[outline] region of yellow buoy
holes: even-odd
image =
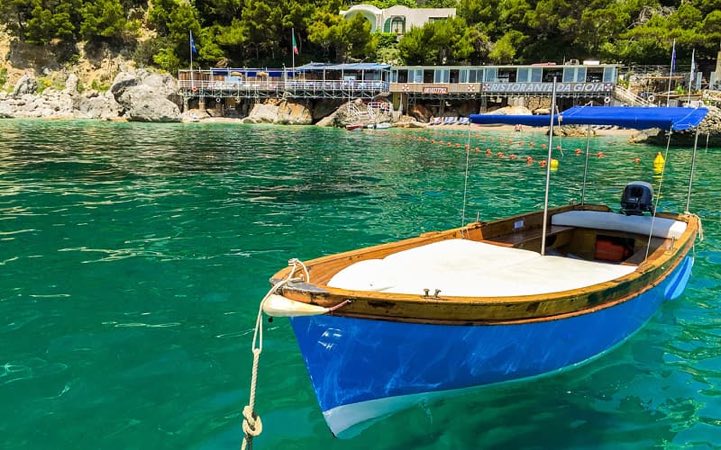
[[[661,152],[658,152],[654,160],[653,164],[654,168],[654,172],[657,173],[663,172],[665,165],[665,160]]]
[[[550,168],[552,171],[558,170],[559,166],[559,161],[556,159],[551,159],[551,163]]]

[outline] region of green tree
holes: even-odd
[[[490,60],[498,64],[509,64],[513,62],[517,54],[517,50],[525,39],[525,37],[520,31],[513,30],[506,33],[506,34],[493,44],[493,47],[489,54]]]
[[[87,39],[92,39],[96,37],[107,38],[120,38],[129,28],[129,24],[126,18],[123,7],[119,0],[96,0],[86,2],[81,9],[82,22],[80,28],[80,33]]]
[[[67,41],[75,41],[77,29],[76,24],[80,23],[78,11],[81,9],[81,0],[32,0],[31,4],[32,6],[27,22],[24,27],[22,35],[27,42],[32,44],[45,45],[56,39]]]
[[[398,44],[400,55],[406,64],[442,65],[466,62],[475,55],[479,57],[484,52],[483,43],[488,41],[484,33],[478,29],[470,31],[464,19],[457,17],[428,23],[421,27],[414,28],[404,35]]]

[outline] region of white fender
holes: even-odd
[[[263,304],[263,310],[265,314],[274,317],[287,317],[306,316],[321,315],[328,312],[329,308],[319,306],[291,300],[280,295],[272,294],[267,298]]]

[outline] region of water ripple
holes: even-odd
[[[268,277],[293,257],[308,258],[459,225],[466,154],[454,146],[466,143],[467,133],[436,131],[360,133],[302,127],[261,127],[197,124],[168,125],[0,120],[0,268],[0,357],[0,398],[6,406],[0,414],[4,448],[77,448],[79,442],[90,448],[226,448],[239,445],[240,410],[247,397],[252,329],[259,300],[268,288]],[[714,148],[700,155],[692,209],[702,217],[707,239],[697,244],[694,274],[685,296],[669,304],[627,344],[584,367],[532,382],[490,387],[466,396],[418,406],[373,425],[350,442],[329,437],[288,322],[279,319],[266,329],[259,400],[267,432],[261,438],[265,448],[594,448],[715,447],[721,427],[721,315],[717,306],[721,283],[721,211],[721,167]],[[515,134],[509,151],[508,136],[492,129],[471,136],[470,172],[466,218],[489,220],[542,206],[545,172],[536,165],[485,156],[485,148],[543,158],[544,134]],[[604,151],[608,157],[590,161],[589,200],[616,205],[624,183],[633,179],[653,181],[652,161],[657,148],[627,145],[623,137],[592,139],[591,152]],[[573,153],[584,141],[564,137],[560,170],[553,175],[551,203],[557,205],[580,199],[584,160]],[[680,148],[670,155],[660,209],[684,208],[691,152]],[[414,141],[418,135],[453,143],[451,147]]]

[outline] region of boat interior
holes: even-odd
[[[499,297],[535,295],[578,289],[628,276],[644,264],[648,264],[668,253],[688,228],[683,216],[661,214],[656,217],[615,213],[605,206],[577,205],[550,210],[545,245],[545,255],[541,255],[543,213],[537,212],[492,222],[478,222],[459,229],[428,233],[415,238],[321,258],[307,262],[312,285],[354,291],[415,295],[432,298],[451,297]]]

